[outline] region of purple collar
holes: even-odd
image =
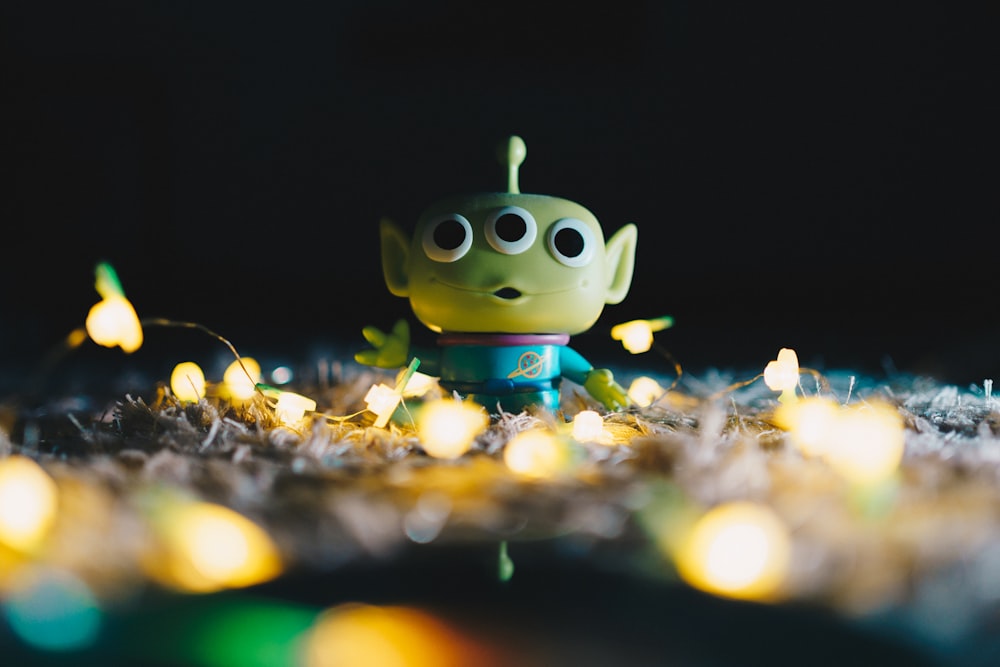
[[[461,345],[501,347],[506,346],[554,345],[566,345],[570,338],[568,334],[514,334],[492,333],[444,333],[438,336],[437,346],[454,346]]]

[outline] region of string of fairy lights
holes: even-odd
[[[436,380],[419,372],[419,358],[400,371],[394,384],[374,383],[364,398],[365,408],[351,415],[332,415],[317,411],[316,399],[262,383],[261,365],[252,357],[241,356],[228,340],[197,324],[154,319],[141,320],[109,263],[96,266],[96,289],[102,299],[91,308],[84,327],[69,334],[64,345],[70,350],[88,341],[131,354],[143,345],[143,324],[199,328],[227,345],[235,357],[217,384],[210,381],[197,363],[183,360],[174,366],[168,388],[180,403],[204,401],[210,388],[222,399],[234,403],[263,397],[279,427],[295,431],[314,427],[315,419],[344,423],[365,415],[365,428],[413,431],[427,455],[445,461],[461,458],[490,424],[490,417],[481,406],[452,397],[432,398],[411,411],[405,399],[427,396]],[[265,530],[233,509],[160,488],[147,497],[147,516],[154,537],[142,567],[147,577],[169,588],[190,593],[206,593],[249,586],[278,577],[283,572],[282,554]],[[757,377],[778,395],[772,421],[805,457],[822,460],[862,495],[893,488],[903,454],[903,424],[896,408],[875,401],[841,402],[820,394],[805,396],[800,383],[802,373],[795,351],[784,347]],[[790,555],[790,529],[775,512],[764,504],[741,500],[701,509],[650,530],[682,579],[700,590],[726,597],[765,601],[781,599]],[[0,461],[0,601],[10,624],[24,640],[47,645],[35,635],[39,623],[24,620],[38,611],[25,573],[44,556],[46,541],[56,522],[61,490],[54,478],[29,454],[6,451]],[[594,409],[581,409],[565,424],[540,424],[516,434],[504,444],[501,459],[511,475],[542,481],[573,473],[574,448],[584,444],[613,448],[625,444],[637,431],[621,428]],[[376,637],[394,633],[395,641],[427,643],[416,627],[446,636],[449,631],[414,610],[360,608],[308,615],[300,630],[310,629],[309,665],[322,665],[330,645],[342,646],[350,633]],[[674,325],[671,317],[626,322],[613,327],[610,335],[634,355],[653,349],[655,333]],[[96,621],[90,611],[101,604],[76,582],[62,590],[63,618],[76,615],[75,635],[64,630],[58,637],[86,637]],[[654,406],[668,396],[678,382],[664,388],[650,377],[639,377],[629,385],[629,397],[638,408]],[[433,651],[457,651],[461,642],[449,639],[428,650],[441,664],[451,664]]]

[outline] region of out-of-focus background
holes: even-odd
[[[94,301],[93,268],[100,259],[113,263],[140,315],[197,322],[227,337],[245,353],[304,350],[315,341],[360,349],[363,324],[387,326],[410,311],[406,302],[390,295],[382,282],[377,226],[383,215],[410,227],[424,207],[445,194],[504,189],[506,176],[493,155],[497,142],[515,132],[528,143],[520,189],[572,198],[593,210],[610,234],[629,221],[640,228],[638,258],[631,294],[576,344],[598,357],[629,362],[606,330],[621,320],[671,314],[677,325],[657,339],[688,370],[762,365],[782,347],[794,347],[804,365],[872,372],[926,372],[956,383],[978,383],[1000,370],[995,298],[998,146],[994,11],[940,3],[753,3],[731,2],[502,3],[434,2],[73,2],[4,2],[0,18],[0,173],[6,194],[0,198],[0,358],[9,378],[34,364],[84,319]],[[150,333],[150,343],[183,351],[189,340]]]

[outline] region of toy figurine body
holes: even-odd
[[[362,332],[373,348],[357,353],[358,362],[385,368],[403,367],[412,355],[421,359],[421,371],[438,377],[442,388],[478,402],[490,410],[517,412],[533,405],[558,410],[560,380],[565,377],[578,384],[610,410],[627,406],[627,394],[606,369],[596,369],[567,344],[570,336],[587,330],[596,322],[606,304],[618,303],[626,296],[632,279],[637,235],[636,225],[626,224],[605,243],[600,224],[591,212],[575,202],[551,196],[519,193],[516,172],[527,151],[519,137],[510,138],[505,157],[509,172],[509,192],[476,194],[449,198],[435,203],[421,215],[412,241],[393,223],[384,219],[380,227],[383,273],[392,294],[409,298],[414,315],[428,328],[441,334],[435,349],[411,350],[407,322],[401,319],[389,334],[368,326]]]

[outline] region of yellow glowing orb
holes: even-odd
[[[0,542],[19,550],[30,550],[39,544],[49,532],[56,516],[58,501],[58,488],[53,479],[32,459],[19,455],[0,460]]]
[[[418,417],[418,434],[424,449],[431,457],[449,459],[457,458],[468,451],[477,436],[489,426],[489,416],[482,407],[474,403],[448,399],[438,399],[428,403],[422,408]]]
[[[775,423],[781,428],[788,431],[790,440],[806,456],[822,456],[826,451],[836,424],[840,417],[842,409],[833,399],[821,397],[806,397],[799,401],[782,403],[774,412]]]
[[[228,393],[232,398],[245,401],[253,396],[256,390],[256,384],[261,380],[261,366],[253,357],[243,357],[238,360],[234,360],[226,369],[223,376],[223,382]]]
[[[767,507],[746,501],[736,501],[714,507],[697,521],[682,544],[676,558],[679,575],[692,586],[713,594],[729,597],[767,601],[777,597],[788,570],[791,543],[787,528],[777,515]]]
[[[509,469],[524,476],[535,478],[546,478],[555,476],[565,471],[569,463],[569,452],[564,442],[549,432],[539,429],[532,429],[519,433],[506,444],[504,451],[504,460]]]
[[[645,376],[641,376],[634,379],[630,385],[628,391],[628,396],[634,403],[640,407],[647,407],[663,395],[665,391],[663,387],[653,379]]]
[[[611,330],[611,337],[622,342],[624,348],[633,354],[645,352],[651,348],[653,340],[653,332],[660,331],[673,325],[673,320],[669,315],[651,320],[633,320],[613,326]]]
[[[207,592],[227,588],[245,587],[266,581],[278,575],[282,569],[281,559],[276,547],[266,532],[256,524],[239,513],[224,506],[202,502],[187,502],[174,505],[165,510],[158,525],[163,549],[152,556],[147,564],[151,575],[171,587],[192,592]]]
[[[897,409],[889,405],[873,402],[844,408],[833,429],[823,455],[825,460],[844,477],[853,483],[862,485],[877,483],[893,475],[900,465],[904,452],[904,427]]]
[[[204,373],[198,364],[189,361],[178,363],[172,371],[170,382],[172,392],[181,402],[196,402],[205,396],[206,384]]]
[[[142,328],[136,312],[129,300],[123,296],[112,295],[92,306],[86,319],[87,334],[98,344],[107,347],[119,346],[128,354],[141,347],[143,340]]]

